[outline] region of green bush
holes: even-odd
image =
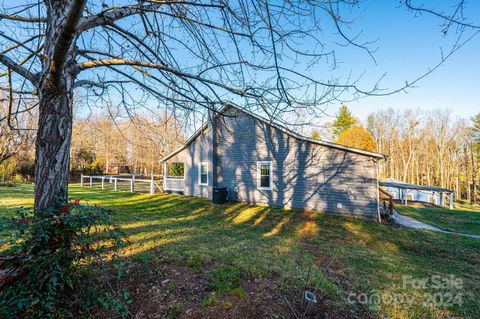
[[[14,182],[12,180],[15,175],[17,163],[14,159],[10,158],[2,163],[0,166],[0,183]]]
[[[32,318],[42,318],[55,316],[61,312],[61,300],[75,289],[76,274],[82,265],[99,261],[105,257],[105,253],[114,251],[121,246],[124,237],[120,230],[111,223],[108,211],[98,207],[79,204],[79,199],[74,199],[65,205],[60,203],[40,213],[36,214],[20,211],[17,218],[13,218],[1,227],[0,234],[8,234],[7,238],[0,245],[3,249],[0,253],[0,317],[11,318],[23,317]]]

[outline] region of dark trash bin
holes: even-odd
[[[213,190],[212,202],[215,204],[222,204],[226,202],[227,200],[227,194],[228,192],[226,187],[214,187]]]

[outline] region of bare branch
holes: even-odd
[[[460,7],[463,6],[464,2],[462,1],[456,9],[454,14],[450,16],[445,14],[441,12],[437,12],[434,10],[412,5],[412,1],[410,0],[405,0],[405,4],[408,9],[418,12],[423,13],[427,13],[438,17],[444,20],[449,22],[449,24],[455,24],[460,26],[469,28],[474,29],[480,29],[480,25],[476,25],[471,23],[467,23],[458,19],[455,18],[456,15]]]
[[[16,15],[12,15],[0,14],[0,20],[3,19],[18,21],[22,22],[33,23],[31,22],[38,23],[43,23],[47,22],[47,19],[43,17],[38,18],[34,17],[24,17]]]
[[[140,6],[134,5],[130,6],[112,7],[107,9],[95,15],[85,17],[81,18],[77,29],[79,33],[99,26],[106,25],[129,16],[157,9],[162,3],[157,3],[147,6]]]
[[[53,56],[50,62],[49,84],[53,87],[57,87],[61,81],[61,77],[66,58],[66,53],[69,49],[75,36],[75,32],[87,0],[74,0],[71,7],[65,22],[63,25],[55,45]]]
[[[24,68],[5,55],[4,54],[0,54],[0,62],[15,72],[31,82],[34,86],[38,86],[38,76]]]
[[[190,78],[214,85],[240,95],[253,95],[248,93],[247,90],[241,90],[230,87],[219,82],[214,81],[206,79],[201,77],[176,70],[165,65],[141,61],[133,60],[129,60],[117,58],[118,59],[93,60],[81,63],[77,65],[78,69],[81,71],[93,68],[100,67],[119,65],[137,66],[151,68],[168,72],[174,74],[178,76]]]

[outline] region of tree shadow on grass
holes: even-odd
[[[474,288],[480,281],[477,275],[472,275],[480,265],[480,260],[464,256],[464,252],[478,255],[480,246],[471,240],[450,237],[440,234],[407,230],[363,221],[330,216],[319,213],[309,213],[236,203],[218,206],[202,199],[185,199],[169,201],[167,205],[160,205],[144,216],[150,224],[129,227],[125,223],[127,234],[137,238],[138,252],[132,249],[131,254],[150,252],[154,254],[168,254],[180,259],[195,256],[207,263],[232,263],[249,271],[251,276],[265,276],[274,272],[292,280],[301,278],[308,266],[321,256],[332,256],[339,250],[338,262],[345,268],[338,279],[333,272],[330,279],[340,288],[349,292],[366,292],[375,289],[382,293],[400,292],[412,295],[418,292],[401,288],[403,274],[421,278],[438,274],[446,276],[452,273],[460,277],[471,276],[471,281],[464,288],[478,296],[478,288]],[[408,316],[448,314],[451,309],[439,307],[428,308],[421,305],[421,295],[414,306],[406,307],[401,311],[390,305],[381,305],[379,311],[392,315],[401,314]],[[479,301],[467,300],[467,313],[472,313]],[[329,259],[319,264],[314,271],[319,273]],[[148,200],[142,199],[141,203],[148,206]]]
[[[349,292],[362,293],[375,289],[382,293],[400,292],[416,298],[413,307],[383,304],[369,311],[376,315],[413,317],[444,316],[461,313],[474,317],[480,306],[480,280],[478,272],[480,265],[480,241],[442,234],[411,230],[382,225],[370,222],[320,214],[235,203],[217,206],[204,199],[173,195],[111,194],[105,198],[103,192],[93,195],[76,190],[74,194],[113,210],[112,218],[122,227],[131,240],[120,259],[126,262],[140,260],[145,257],[156,259],[168,258],[169,262],[198,267],[204,272],[219,265],[233,265],[242,269],[245,280],[253,280],[257,278],[273,278],[273,282],[286,282],[298,288],[302,286],[312,265],[315,279],[320,277],[322,270],[334,255],[338,254],[336,269],[327,272],[327,279],[338,289],[331,294],[323,289],[321,293],[329,302],[339,303],[341,307],[351,307],[345,305],[345,295]],[[466,299],[463,309],[422,306],[420,302],[424,292],[401,288],[403,274],[418,278],[429,277],[435,274],[444,275],[452,274],[464,279],[465,291],[474,295]]]

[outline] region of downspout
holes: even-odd
[[[213,188],[217,186],[217,133],[216,112],[213,108],[208,111],[209,123],[210,130],[209,133],[209,144],[210,142],[209,153],[211,154],[208,154],[211,165],[209,168],[209,173],[211,177],[211,187],[209,187],[210,192],[209,197],[211,200],[213,197]]]

